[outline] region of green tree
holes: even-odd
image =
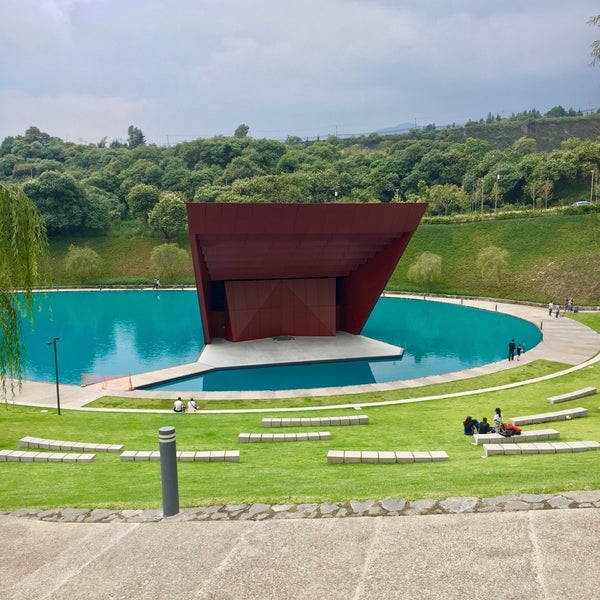
[[[161,233],[165,239],[171,239],[177,236],[183,232],[186,226],[187,220],[185,202],[180,193],[172,192],[163,192],[156,206],[150,211],[148,221],[149,225],[155,230]]]
[[[152,210],[159,200],[160,192],[156,186],[141,183],[133,186],[127,195],[126,199],[131,215],[140,219],[144,222],[148,222],[148,213]]]
[[[131,149],[135,148],[141,145],[145,145],[145,137],[141,130],[142,129],[137,128],[132,125],[128,126],[128,147]]]
[[[23,187],[24,191],[34,202],[44,218],[49,234],[77,230],[87,226],[85,222],[88,205],[83,187],[73,177],[53,171],[49,171],[42,174],[36,179],[25,183]]]
[[[428,200],[431,204],[430,207],[435,214],[439,214],[443,212],[444,216],[454,212],[464,212],[470,206],[470,197],[463,189],[453,184],[446,184],[442,185],[434,185],[429,189]]]
[[[500,293],[502,289],[503,280],[507,265],[507,261],[509,254],[508,250],[493,246],[488,246],[479,253],[477,261],[481,274],[484,279],[496,284]]]
[[[101,265],[101,259],[98,253],[91,248],[87,247],[81,247],[74,245],[70,245],[65,260],[65,270],[69,275],[79,282],[85,283],[97,276],[100,271]]]
[[[158,278],[173,282],[179,277],[187,273],[191,273],[191,261],[189,252],[172,243],[168,243],[154,247],[151,253],[150,259],[153,272]]]
[[[0,387],[2,395],[6,399],[7,391],[14,395],[15,383],[20,389],[24,369],[23,362],[25,350],[22,340],[21,320],[23,316],[33,320],[34,306],[33,288],[47,282],[46,269],[49,254],[45,223],[36,206],[18,186],[0,183]]]
[[[246,138],[248,135],[249,129],[250,129],[248,125],[244,124],[240,124],[236,129],[234,133],[234,137],[239,138]]]
[[[537,196],[540,192],[541,184],[534,180],[523,186],[523,192],[531,197],[532,201],[532,206],[535,210],[536,204]]]
[[[423,252],[409,268],[407,275],[408,279],[413,282],[424,287],[427,292],[431,289],[431,284],[441,276],[442,260],[441,256],[430,252]]]
[[[552,198],[553,190],[552,182],[548,180],[545,180],[542,185],[541,189],[542,197],[544,201],[544,208],[547,209],[549,200]]]

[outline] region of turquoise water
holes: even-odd
[[[55,381],[53,349],[46,343],[56,336],[60,383],[80,385],[82,373],[105,376],[140,373],[196,361],[203,346],[203,340],[196,291],[101,291],[89,292],[73,291],[36,294],[41,310],[35,314],[33,330],[28,321],[24,322],[25,342],[27,350],[27,379],[42,381]]]
[[[378,383],[434,375],[473,367],[506,358],[510,338],[530,349],[539,343],[541,336],[537,328],[530,323],[503,314],[443,303],[394,298],[381,298],[363,329],[363,335],[406,348],[401,360],[348,361],[253,368],[224,369],[150,388],[181,391],[273,390]],[[58,335],[59,378],[62,383],[81,384],[81,373],[100,375],[134,374],[196,361],[203,345],[196,291],[147,291],[62,292],[38,294],[42,311],[36,315],[33,332],[27,321],[24,325],[28,359],[27,379],[54,382],[53,348],[46,343]]]

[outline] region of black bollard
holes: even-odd
[[[159,428],[159,440],[162,490],[163,508],[163,513],[165,517],[176,515],[179,511],[179,502],[178,487],[175,427],[171,426],[167,426]]]

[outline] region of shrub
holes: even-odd
[[[101,265],[101,259],[98,253],[88,247],[79,247],[75,245],[70,245],[68,252],[65,258],[65,271],[73,278],[80,282],[85,282],[89,281],[99,274]]]

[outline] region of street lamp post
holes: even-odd
[[[500,174],[497,174],[497,179],[495,193],[494,212],[495,215],[497,211],[497,206],[499,190],[499,186]]]
[[[47,345],[52,345],[54,353],[55,375],[56,386],[57,408],[57,412],[59,416],[61,414],[60,407],[59,379],[58,370],[57,347],[56,343],[59,337],[54,337],[52,341],[47,343]]]
[[[593,198],[594,184],[595,172],[593,169],[591,172],[591,179],[590,198],[590,203],[593,203]]]

